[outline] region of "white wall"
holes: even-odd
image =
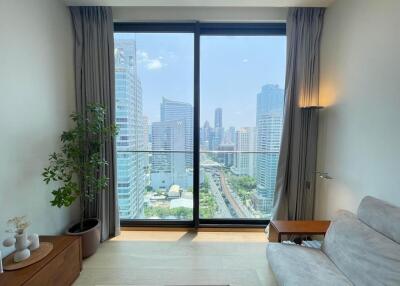
[[[342,208],[355,211],[361,199],[366,195],[372,195],[400,206],[400,49],[400,0],[338,0],[327,10],[322,38],[321,63],[321,103],[328,105],[320,114],[318,161],[318,169],[327,171],[336,179],[329,181],[318,179],[316,203],[316,218],[329,218],[337,210]]]
[[[191,21],[195,20],[200,21],[207,21],[256,22],[270,21],[273,22],[281,22],[286,21],[287,13],[288,8],[262,7],[255,8],[253,7],[244,7],[240,8],[236,7],[113,7],[113,17],[115,22],[144,21]]]
[[[74,109],[73,34],[69,12],[61,0],[1,0],[0,5],[0,130],[1,137],[0,144],[0,243],[5,236],[6,219],[18,215],[27,215],[32,222],[30,230],[42,234],[52,234],[61,232],[74,216],[72,215],[73,209],[60,209],[50,206],[51,189],[42,182],[41,172],[47,164],[48,154],[57,150],[59,145],[58,138],[62,130],[69,126],[68,116]]]

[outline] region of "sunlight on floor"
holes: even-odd
[[[177,241],[206,242],[237,242],[260,243],[264,243],[268,242],[266,234],[263,232],[232,232],[210,231],[201,231],[197,232],[191,231],[145,231],[141,230],[139,231],[133,230],[135,231],[121,231],[121,234],[117,237],[112,239],[112,241],[166,241],[170,242]]]
[[[266,234],[263,232],[227,230],[210,231],[203,230],[199,232],[175,229],[170,231],[156,230],[128,230],[124,229],[119,236],[109,241],[102,243],[96,253],[83,261],[83,271],[74,286],[123,285],[138,285],[154,286],[177,285],[219,285],[242,286],[277,286],[276,282],[268,264],[265,253],[267,242]]]

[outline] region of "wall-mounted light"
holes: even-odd
[[[301,109],[314,110],[318,110],[323,108],[324,107],[320,104],[319,97],[319,88],[310,83],[308,84],[303,83],[303,84],[300,88],[298,100],[299,100],[299,106]]]
[[[323,109],[325,107],[316,105],[314,106],[302,106],[301,109],[304,109],[317,110]]]

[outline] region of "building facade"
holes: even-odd
[[[160,114],[161,122],[180,120],[184,125],[185,132],[184,135],[185,143],[182,150],[188,152],[185,154],[186,168],[193,168],[193,114],[193,106],[188,103],[170,100],[163,97],[162,102],[160,106]]]
[[[276,85],[265,85],[257,96],[256,133],[257,131],[256,147],[257,151],[256,164],[256,177],[257,189],[253,199],[255,207],[262,215],[268,218],[271,216],[274,198],[276,177],[279,156],[283,122],[284,91]]]
[[[255,174],[255,157],[256,157],[255,153],[247,153],[256,150],[255,146],[255,128],[249,127],[240,128],[236,131],[235,148],[236,152],[234,158],[234,163],[231,169],[233,173],[237,175],[241,175],[254,176]]]
[[[153,189],[167,189],[173,184],[179,185],[180,187],[185,188],[192,186],[193,174],[193,108],[190,104],[171,100],[163,98],[160,107],[160,117],[161,121],[152,123],[152,133],[151,137],[153,154],[152,155],[151,182]]]
[[[181,186],[187,186],[186,177],[186,162],[185,153],[175,152],[170,151],[184,150],[185,146],[185,125],[183,120],[175,120],[173,121],[154,122],[152,125],[152,146],[153,150],[152,159],[151,182],[153,189],[168,189],[173,183]]]
[[[235,146],[232,144],[220,144],[218,147],[218,151],[220,151],[221,152],[217,154],[217,159],[219,163],[223,164],[224,167],[228,167],[228,168],[232,166],[234,162],[234,154]]]
[[[143,214],[145,179],[144,167],[146,163],[146,153],[136,153],[133,151],[138,151],[145,150],[144,132],[142,108],[142,93],[140,80],[138,79],[136,61],[136,44],[134,40],[125,40],[115,39],[115,85],[116,107],[116,123],[119,129],[119,133],[116,139],[117,151],[117,186],[120,214],[120,218],[125,219],[140,218]]]

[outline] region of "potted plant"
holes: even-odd
[[[98,218],[85,218],[85,202],[90,202],[94,200],[97,193],[108,190],[108,184],[109,178],[102,172],[108,163],[104,158],[102,151],[103,146],[105,142],[117,134],[117,129],[115,125],[107,126],[105,122],[105,109],[99,104],[87,105],[86,117],[73,112],[70,117],[73,121],[75,126],[68,131],[64,131],[60,137],[62,145],[60,152],[50,154],[49,159],[50,163],[49,167],[45,168],[42,175],[46,184],[53,182],[59,182],[56,188],[52,191],[53,199],[50,201],[52,206],[63,207],[68,207],[78,198],[80,202],[80,221],[70,226],[66,232],[69,235],[78,235],[82,237],[82,253],[84,258],[88,257],[97,251],[100,241],[100,222]]]

